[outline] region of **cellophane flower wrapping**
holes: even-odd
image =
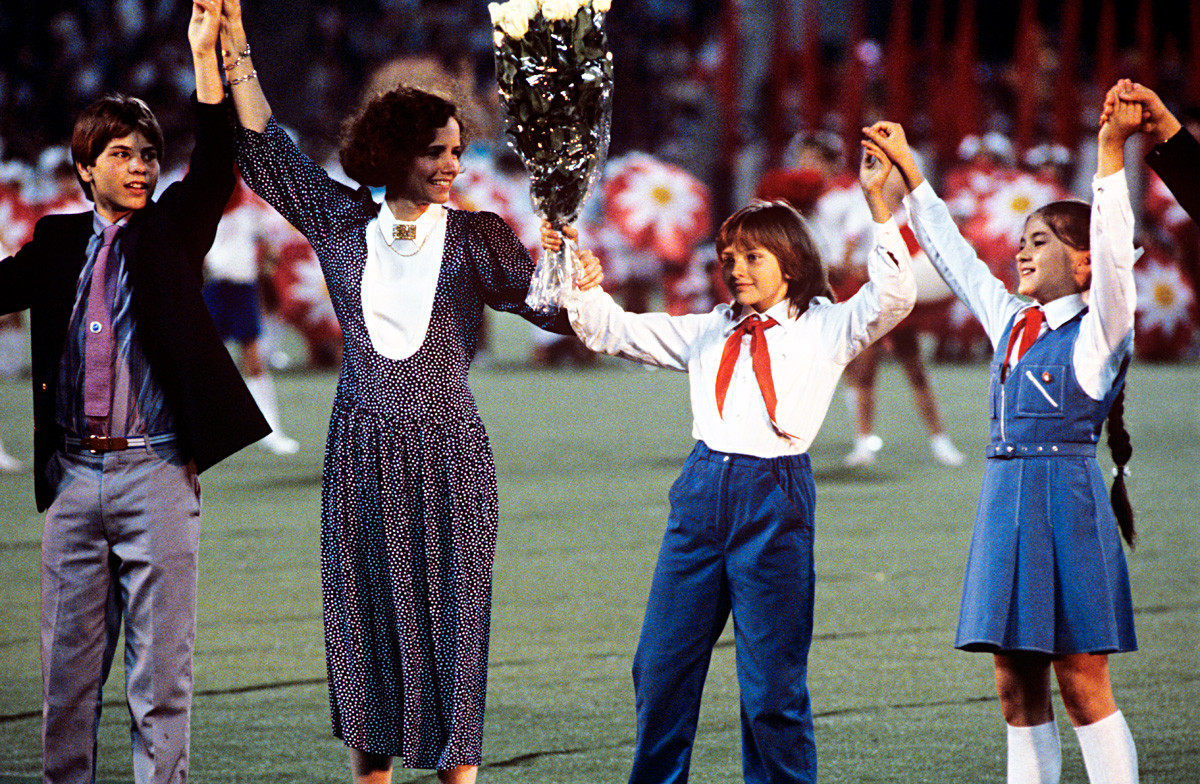
[[[506,113],[508,142],[525,164],[530,178],[531,200],[535,211],[559,230],[577,219],[582,208],[599,180],[609,141],[613,60],[608,50],[603,23],[609,0],[511,0],[489,6],[495,30],[494,43],[498,88]],[[526,303],[542,313],[556,309],[572,285],[576,254],[573,243],[566,242],[561,252],[544,252],[534,271]]]

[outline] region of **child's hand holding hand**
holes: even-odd
[[[887,121],[880,121],[862,129],[865,138],[862,143],[865,147],[870,141],[900,170],[908,190],[913,190],[924,180],[913,156],[903,128],[900,124]]]
[[[1099,133],[1099,141],[1102,145],[1106,143],[1123,145],[1128,138],[1141,130],[1143,122],[1143,107],[1140,102],[1128,100],[1123,97],[1118,96],[1113,108],[1105,121],[1101,126]]]
[[[188,36],[193,53],[206,55],[214,53],[219,32],[222,12],[222,0],[194,0],[192,7],[192,14],[189,24]]]
[[[1104,177],[1121,170],[1124,164],[1123,147],[1128,138],[1143,129],[1143,103],[1127,99],[1121,81],[1106,94],[1105,115],[1098,136],[1098,176]]]
[[[575,283],[579,290],[584,291],[600,285],[604,277],[599,260],[594,253],[588,250],[584,250],[579,253],[577,260],[577,267],[575,277]]]
[[[541,245],[544,250],[554,252],[561,250],[563,246],[563,239],[564,235],[569,239],[573,241],[578,241],[578,230],[570,226],[564,227],[562,234],[554,228],[550,222],[542,219],[540,231]]]
[[[1120,79],[1106,94],[1100,118],[1100,126],[1104,126],[1116,110],[1119,101],[1135,102],[1141,105],[1141,124],[1139,130],[1153,139],[1155,143],[1164,142],[1180,130],[1181,124],[1167,108],[1161,99],[1154,91],[1129,79]]]
[[[873,195],[878,196],[882,194],[884,183],[894,167],[893,162],[879,146],[868,140],[863,140],[864,151],[859,170],[859,180],[864,192],[869,198]]]
[[[591,251],[583,250],[578,254],[575,276],[575,284],[579,290],[587,290],[599,285],[603,280],[603,273],[598,259]],[[571,226],[565,226],[560,234],[548,221],[543,220],[541,224],[541,246],[548,251],[559,251],[563,246],[564,237],[573,242],[578,242],[579,231]]]
[[[884,223],[891,218],[891,212],[884,197],[884,187],[889,175],[894,169],[893,162],[878,145],[868,140],[863,141],[864,150],[859,171],[859,181],[874,221],[878,223]]]

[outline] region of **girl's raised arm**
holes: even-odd
[[[867,203],[875,223],[884,224],[892,217],[892,211],[884,196],[885,183],[894,167],[892,160],[873,142],[864,139],[864,154],[860,165],[859,180]]]
[[[862,143],[865,147],[871,143],[887,157],[900,171],[909,193],[925,181],[913,155],[902,126],[896,122],[880,121],[862,129],[865,138]]]
[[[926,182],[915,160],[902,127],[898,123],[882,121],[863,129],[865,139],[863,144],[873,144],[889,158],[900,172],[910,193],[908,204],[910,221],[922,248],[935,268],[955,294],[981,323],[993,345],[999,340],[1014,312],[1022,305],[991,272],[987,265],[978,259],[974,249],[962,236],[944,203]]]
[[[1140,130],[1143,120],[1143,104],[1136,101],[1129,101],[1117,93],[1112,110],[1102,124],[1098,136],[1098,177],[1105,177],[1124,168],[1124,145],[1128,138]],[[1119,88],[1115,87],[1109,93],[1116,93]]]

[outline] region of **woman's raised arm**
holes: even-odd
[[[258,132],[264,131],[272,114],[272,110],[259,82],[257,72],[252,62],[249,42],[244,28],[239,0],[224,0],[222,11],[221,40],[226,74],[240,124],[246,129]]]

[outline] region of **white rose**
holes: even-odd
[[[518,39],[523,38],[528,30],[529,20],[515,2],[508,2],[499,7],[499,20],[495,23],[509,38]]]
[[[541,10],[543,17],[549,21],[573,19],[579,7],[578,0],[541,0]]]
[[[514,8],[513,13],[519,13],[527,20],[531,21],[539,13],[539,4],[538,0],[509,0],[508,4]]]
[[[499,26],[504,15],[504,7],[499,3],[493,2],[488,4],[488,9],[493,27]]]
[[[595,12],[600,13],[607,13],[611,7],[611,0],[592,0],[592,6]]]

